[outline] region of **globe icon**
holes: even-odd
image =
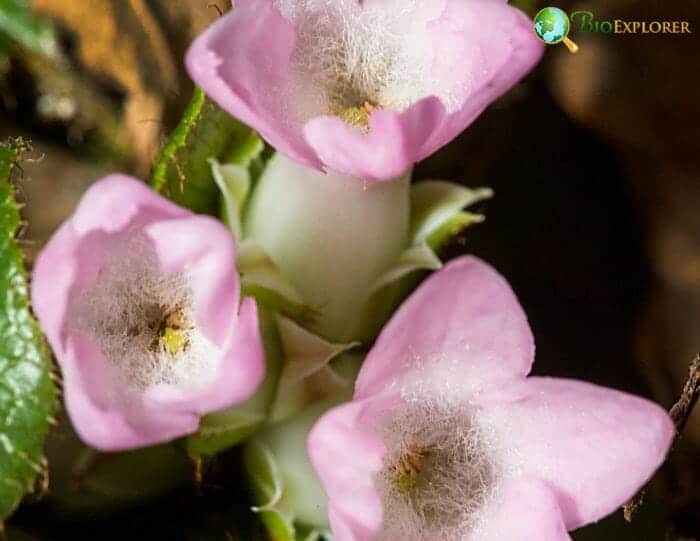
[[[566,13],[561,9],[554,7],[546,7],[538,12],[533,21],[535,32],[542,41],[548,44],[556,44],[564,41],[568,34],[570,29],[570,22]]]

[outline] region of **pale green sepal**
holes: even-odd
[[[261,407],[261,411],[254,411],[255,408],[248,405],[252,411],[247,411],[239,406],[213,413],[203,417],[198,432],[187,439],[187,449],[189,454],[194,457],[214,455],[239,443],[254,433],[264,422],[266,418],[265,409]]]
[[[447,221],[438,229],[432,233],[427,239],[426,243],[432,250],[436,251],[440,249],[452,239],[468,227],[474,224],[481,223],[485,220],[485,216],[480,214],[475,214],[465,211],[458,213]]]
[[[327,499],[308,457],[307,446],[308,434],[320,416],[333,406],[349,398],[353,390],[348,391],[328,399],[319,401],[307,407],[298,414],[282,422],[271,425],[246,444],[244,453],[246,469],[256,498],[255,503],[257,507],[265,506],[265,512],[277,512],[279,516],[288,520],[288,524],[296,534],[306,528],[304,538],[313,530],[322,531],[328,529],[327,508]],[[280,486],[283,494],[272,508],[268,505],[272,500],[272,496]],[[261,517],[268,527],[265,517]]]
[[[344,377],[328,364],[335,358],[360,344],[356,342],[346,343],[331,343],[305,329],[289,319],[278,315],[277,321],[280,340],[284,354],[284,364],[277,392],[275,403],[270,414],[270,422],[278,422],[294,414],[308,404],[321,398],[332,395],[351,386],[354,379]]]
[[[312,307],[304,303],[298,291],[260,245],[254,239],[246,239],[239,246],[237,258],[237,267],[240,274],[243,295],[255,297],[259,304],[284,315],[304,325],[312,325],[318,317],[318,311]]]
[[[250,509],[258,514],[269,534],[270,538],[276,541],[295,541],[296,535],[292,517],[276,507],[280,502],[283,492],[283,481],[273,454],[265,442],[256,438],[246,444],[243,455],[243,462],[253,494],[253,498],[256,505]]]
[[[412,273],[421,270],[437,270],[442,267],[442,263],[433,250],[427,244],[423,243],[418,245],[410,247],[402,253],[395,265],[379,278],[370,290],[373,294],[387,286],[402,279]]]
[[[251,187],[251,176],[249,170],[245,167],[235,164],[222,164],[214,158],[210,158],[209,161],[214,179],[222,195],[222,207],[221,216],[222,220],[231,230],[238,241],[242,239],[241,213]]]
[[[330,531],[326,529],[322,530],[316,529],[312,529],[307,535],[303,535],[297,534],[297,541],[332,541],[332,535]]]
[[[442,263],[430,245],[422,243],[405,250],[394,265],[377,280],[370,288],[370,298],[366,306],[362,322],[362,326],[357,329],[356,334],[363,343],[370,343],[376,336],[393,311],[417,284],[421,276],[420,271],[433,271],[442,267]]]
[[[243,287],[254,285],[279,294],[290,303],[302,305],[303,301],[301,296],[297,290],[276,265],[263,248],[254,239],[247,239],[239,244],[236,264],[242,279]]]
[[[282,479],[271,451],[263,441],[254,438],[246,447],[244,451],[244,463],[255,493],[255,500],[259,503],[251,508],[255,512],[273,509],[280,501],[283,492]]]
[[[368,299],[369,288],[397,259],[408,244],[410,204],[410,173],[391,182],[364,183],[356,178],[331,172],[323,173],[307,168],[279,154],[269,160],[247,203],[244,219],[245,238],[254,238],[301,294],[306,306],[312,310],[312,321],[289,317],[332,342],[346,342],[358,340],[355,331],[362,323],[362,315]]]
[[[411,237],[414,245],[426,242],[430,236],[439,230],[463,209],[475,203],[493,197],[493,191],[489,188],[469,189],[453,183],[445,181],[434,180],[418,182],[411,187]]]
[[[274,508],[273,510],[265,510],[259,512],[259,516],[269,535],[268,539],[275,541],[296,541],[296,533],[293,523],[283,514]]]
[[[320,370],[339,354],[359,345],[359,342],[341,343],[332,343],[310,332],[289,319],[278,315],[277,321],[280,338],[285,357],[285,363],[280,380],[280,389],[297,385],[302,381]]]

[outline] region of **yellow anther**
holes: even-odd
[[[411,451],[401,456],[394,467],[396,475],[396,483],[401,490],[407,491],[413,488],[421,471],[421,462],[423,458],[423,453],[419,451]]]
[[[160,339],[161,343],[167,352],[172,356],[173,356],[183,351],[188,346],[188,341],[185,333],[181,330],[170,327],[166,327],[163,332]]]
[[[369,121],[371,114],[374,110],[375,106],[366,100],[361,107],[349,107],[340,112],[339,117],[347,123],[354,126],[365,127],[369,126]]]

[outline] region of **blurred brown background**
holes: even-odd
[[[570,35],[582,47],[578,55],[570,55],[563,46],[549,47],[543,62],[527,80],[492,107],[461,138],[417,168],[416,178],[436,177],[496,188],[496,198],[484,207],[488,221],[451,248],[451,254],[472,251],[494,263],[512,282],[530,316],[538,346],[536,372],[581,378],[650,396],[666,407],[672,406],[686,376],[688,363],[700,349],[700,153],[698,146],[700,107],[698,100],[700,42],[696,36],[579,34]],[[25,135],[35,142],[34,162],[25,164],[24,194],[30,258],[72,209],[86,186],[105,172],[119,170],[146,177],[156,150],[178,118],[192,91],[182,65],[183,54],[193,37],[226,7],[224,0],[150,0],[32,0],[34,14],[52,22],[55,45],[44,49],[13,43],[0,56],[0,136]],[[579,540],[676,540],[700,538],[700,415],[697,411],[632,526],[616,516],[577,535]],[[223,492],[197,499],[186,494],[169,503],[159,502],[107,527],[97,519],[79,525],[45,517],[42,506],[22,510],[14,521],[42,539],[70,539],[99,532],[101,538],[120,539],[135,532],[157,532],[154,538],[206,538],[191,534],[187,514],[209,514]],[[688,20],[694,32],[700,20],[700,4],[623,0],[591,0],[559,6],[570,12],[580,8],[594,12],[599,19]],[[546,3],[520,2],[531,15]]]

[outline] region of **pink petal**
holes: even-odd
[[[162,267],[165,273],[187,268],[193,290],[197,324],[211,341],[221,347],[225,345],[235,327],[231,322],[235,322],[240,292],[240,286],[235,265],[235,252],[233,236],[219,221],[207,216],[191,216],[182,219],[157,222],[146,227],[145,231],[152,243]]]
[[[328,517],[332,532],[334,541],[376,541],[377,537],[377,528],[373,527],[368,527],[362,519],[358,519],[351,515],[338,510],[333,503],[329,503],[328,508]]]
[[[40,317],[43,330],[55,352],[62,350],[64,318],[71,287],[87,288],[91,286],[109,250],[108,235],[144,225],[149,222],[189,217],[192,213],[159,196],[138,179],[114,173],[96,182],[85,192],[74,214],[55,232],[50,241],[38,256],[34,267],[31,294],[33,308]]]
[[[39,255],[34,269],[31,292],[34,309],[62,370],[67,408],[75,428],[87,443],[102,450],[129,449],[166,441],[196,431],[200,414],[232,405],[249,397],[262,379],[263,353],[257,323],[257,313],[254,301],[245,301],[238,316],[239,282],[234,263],[235,255],[233,238],[223,224],[209,217],[196,216],[159,196],[138,180],[114,174],[98,182],[86,193],[74,215],[59,229]],[[108,362],[97,344],[77,330],[70,298],[94,286],[99,273],[115,245],[132,236],[137,239],[143,234],[150,237],[162,272],[185,271],[190,280],[195,306],[195,323],[213,343],[210,365],[218,375],[213,381],[198,380],[140,390],[127,384],[112,361]]]
[[[384,329],[365,361],[357,380],[355,397],[363,398],[379,392],[387,386],[405,377],[448,379],[458,387],[463,396],[482,388],[525,375],[529,372],[534,356],[534,342],[525,315],[509,285],[498,273],[485,263],[475,257],[462,257],[450,263],[428,279],[399,309]]]
[[[57,356],[64,351],[63,336],[63,322],[68,302],[68,296],[76,275],[76,270],[73,257],[78,238],[70,222],[66,222],[55,232],[50,243],[39,253],[33,269],[33,278],[30,285],[30,294],[33,309],[39,318],[44,333],[52,349]]]
[[[303,129],[307,140],[317,153],[321,161],[334,170],[367,180],[390,180],[400,176],[419,159],[423,147],[445,121],[446,111],[439,98],[428,96],[401,113],[385,109],[376,109],[371,115],[369,132],[365,134],[352,127],[336,116],[321,116],[309,121]]]
[[[503,2],[491,0],[447,0],[445,9],[441,17],[429,23],[429,28],[433,37],[434,57],[433,75],[451,90],[461,104],[458,108],[432,136],[417,155],[416,161],[422,160],[449,142],[474,121],[484,109],[518,82],[540,59],[544,51],[544,45],[534,34],[531,20],[521,11]]]
[[[95,183],[85,192],[74,214],[71,218],[71,223],[75,231],[80,234],[96,230],[112,233],[153,221],[187,217],[193,213],[178,206],[157,194],[144,183],[134,178],[119,174],[112,174]]]
[[[578,381],[534,377],[514,386],[510,393],[512,401],[486,410],[481,419],[495,426],[505,444],[514,451],[515,465],[532,475],[543,479],[554,489],[567,529],[571,530],[599,519],[613,512],[623,504],[645,483],[664,460],[674,433],[674,427],[667,413],[656,404],[632,395]]]
[[[248,297],[243,300],[238,320],[228,343],[228,350],[223,353],[217,376],[211,386],[191,394],[172,386],[160,386],[149,389],[145,398],[146,403],[156,411],[165,408],[169,410],[194,411],[201,414],[222,409],[232,404],[239,403],[251,397],[264,378],[264,353],[259,328],[257,306],[253,298]]]
[[[105,452],[132,449],[171,440],[182,435],[196,431],[199,424],[199,417],[195,413],[166,410],[155,412],[144,410],[140,397],[123,393],[109,376],[109,367],[101,352],[92,342],[84,337],[73,335],[67,340],[67,351],[61,360],[66,407],[75,430],[88,445]]]
[[[283,17],[272,0],[242,0],[237,2],[233,10],[220,18],[193,43],[186,56],[186,65],[192,79],[215,101],[225,110],[238,119],[251,126],[276,149],[299,162],[319,170],[322,166],[316,155],[303,138],[302,123],[290,116],[290,100],[294,99],[288,88],[288,69],[294,42],[294,30],[290,22]]]
[[[525,478],[510,479],[501,489],[502,493],[488,508],[484,522],[477,530],[478,534],[475,538],[481,541],[570,541],[571,539],[562,521],[557,499],[550,488],[538,480]]]
[[[372,426],[380,416],[398,401],[395,396],[382,396],[364,400],[356,400],[333,409],[324,415],[316,424],[309,435],[308,448],[311,461],[319,476],[332,508],[331,518],[338,527],[333,531],[342,539],[369,540],[379,529],[382,519],[382,505],[374,486],[374,476],[381,468],[385,449],[380,437],[372,431]]]
[[[323,167],[363,179],[384,180],[400,176],[415,162],[422,160],[456,137],[490,104],[523,77],[541,57],[544,47],[536,37],[529,20],[523,13],[504,2],[489,0],[420,0],[407,9],[405,4],[397,1],[346,1],[337,7],[351,21],[363,10],[369,10],[378,17],[390,16],[393,26],[386,31],[414,37],[413,41],[425,42],[425,58],[432,63],[428,76],[436,82],[426,93],[421,93],[403,110],[376,109],[371,116],[369,133],[364,134],[336,117],[330,117],[322,104],[324,94],[303,74],[290,73],[290,62],[299,30],[279,12],[273,0],[240,0],[232,12],[224,16],[197,39],[188,53],[186,62],[191,76],[221,107],[257,130],[277,150],[306,165],[317,168]],[[410,91],[403,87],[398,93]]]

